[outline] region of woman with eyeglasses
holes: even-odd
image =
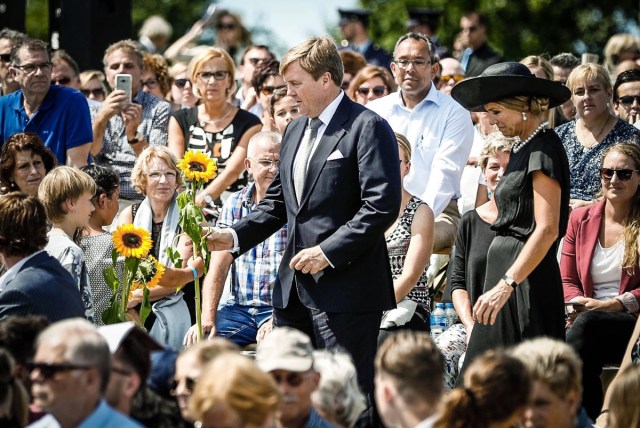
[[[177,160],[165,146],[149,146],[138,156],[131,173],[131,183],[138,192],[146,197],[143,201],[125,208],[119,215],[118,225],[129,224],[144,228],[150,232],[153,244],[150,253],[166,267],[174,267],[166,251],[168,247],[177,246],[183,260],[188,260],[192,255],[192,248],[187,248],[181,245],[182,240],[176,244],[173,239],[180,233],[179,220],[179,209],[176,199],[182,184],[182,178],[177,165]],[[151,288],[149,297],[152,303],[152,312],[145,322],[145,329],[160,343],[171,347],[175,350],[182,348],[182,340],[191,325],[190,311],[183,297],[185,291],[190,292],[193,297],[193,287],[188,287],[177,293],[175,289],[167,286]],[[136,308],[142,302],[143,294],[141,289],[133,291],[128,303],[128,309]],[[186,299],[190,304],[194,299]],[[175,284],[176,287],[183,284]]]
[[[346,93],[351,99],[360,104],[365,105],[369,102],[387,95],[395,90],[395,84],[393,79],[389,72],[386,68],[377,66],[369,65],[360,70],[353,79]]]
[[[263,126],[261,131],[275,131],[275,127],[269,106],[270,99],[276,90],[286,90],[287,88],[283,78],[279,73],[279,62],[274,60],[269,60],[256,68],[252,82],[253,87],[258,97],[258,102],[249,111],[255,114],[261,118]]]
[[[227,52],[219,48],[208,48],[192,59],[189,66],[189,71],[194,93],[201,101],[199,105],[189,109],[184,109],[174,112],[169,124],[169,132],[168,147],[177,158],[181,158],[187,150],[196,150],[206,152],[218,162],[218,176],[197,196],[197,202],[202,206],[209,205],[219,198],[225,191],[234,192],[245,186],[248,178],[244,166],[249,138],[261,130],[262,124],[258,117],[235,106],[229,100],[234,88],[235,67],[232,59]]]
[[[143,57],[143,61],[144,67],[141,76],[141,82],[142,90],[160,99],[165,99],[166,96],[170,89],[170,81],[167,62],[162,55],[157,54],[145,53]]]
[[[571,177],[570,196],[570,204],[572,209],[594,203],[600,187],[598,172],[603,153],[611,146],[624,142],[640,144],[640,130],[614,116],[611,109],[612,86],[608,71],[601,65],[589,63],[578,66],[572,71],[567,80],[567,86],[571,91],[571,98],[577,110],[576,119],[556,128],[556,132],[562,141],[569,161]]]
[[[38,189],[45,175],[57,165],[57,157],[46,147],[38,134],[30,133],[17,133],[8,138],[4,143],[0,152],[0,193],[4,194],[15,191],[19,191],[28,195],[37,197]]]
[[[86,98],[100,102],[104,101],[106,94],[105,77],[103,72],[96,70],[88,70],[80,73],[79,77],[80,79],[81,91],[85,96]]]
[[[193,92],[193,84],[188,73],[188,63],[182,62],[176,62],[169,69],[169,74],[172,84],[166,99],[172,104],[174,111],[184,108],[190,108],[195,106],[198,102],[198,98],[196,98]]]
[[[591,417],[597,416],[602,404],[602,386],[599,377],[604,364],[621,361],[628,341],[633,331],[637,315],[640,311],[640,259],[638,242],[640,237],[640,146],[623,143],[611,147],[605,154],[600,167],[600,176],[602,200],[590,206],[572,210],[561,256],[561,269],[565,301],[569,312],[568,319],[567,342],[577,350],[583,362],[583,404]]]

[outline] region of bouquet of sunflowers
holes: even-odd
[[[152,242],[149,231],[130,224],[118,226],[113,236],[114,248],[112,252],[112,266],[104,270],[103,274],[112,291],[112,295],[109,306],[102,314],[102,319],[105,324],[112,324],[127,321],[127,306],[133,291],[139,289],[143,289],[143,297],[140,312],[140,322],[143,327],[146,319],[151,312],[151,304],[149,298],[149,289],[155,287],[159,282],[165,270],[164,265],[148,253],[152,246]],[[123,281],[121,282],[116,273],[115,269],[119,257],[124,257]]]
[[[210,253],[207,247],[207,234],[203,234],[203,227],[207,227],[208,225],[201,207],[196,202],[196,196],[205,186],[208,182],[215,178],[217,171],[217,167],[215,159],[210,158],[208,154],[197,151],[187,151],[178,164],[188,188],[177,197],[177,201],[179,209],[179,224],[183,233],[187,235],[193,243],[193,257],[203,257],[206,275],[210,260]],[[194,278],[197,334],[197,340],[202,341],[201,303],[200,284],[199,278]],[[182,266],[182,261],[177,250],[171,247],[166,250],[175,266]],[[176,240],[180,237],[176,236]]]

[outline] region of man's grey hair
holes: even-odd
[[[411,39],[417,41],[421,41],[426,43],[428,47],[430,59],[434,64],[438,59],[435,52],[435,46],[430,38],[421,33],[410,32],[401,36],[396,43],[394,49],[394,60],[397,60],[396,53],[399,45],[407,39]]]
[[[251,137],[248,143],[247,152],[247,157],[254,160],[256,149],[257,144],[262,143],[268,143],[272,145],[280,144],[281,140],[281,136],[277,133],[270,131],[263,131],[257,133]]]

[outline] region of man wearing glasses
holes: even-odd
[[[487,40],[487,22],[483,15],[475,11],[465,13],[461,18],[460,25],[460,37],[462,44],[465,48],[460,57],[460,61],[467,77],[472,77],[480,75],[488,66],[498,63],[502,61],[502,56],[490,47]]]
[[[33,428],[51,428],[55,427],[68,428],[76,427],[80,428],[116,426],[120,428],[137,428],[142,427],[138,423],[111,408],[103,398],[104,392],[111,373],[111,356],[107,342],[92,324],[83,319],[70,319],[51,325],[40,334],[36,342],[36,352],[33,361],[29,364],[33,404],[47,412],[47,415],[29,426]]]
[[[613,91],[613,105],[615,114],[621,119],[633,125],[637,128],[640,128],[640,70],[632,69],[623,72],[618,75],[614,84]]]
[[[77,91],[51,84],[52,70],[51,58],[47,44],[37,39],[23,39],[13,46],[11,53],[11,64],[8,74],[20,85],[20,90],[6,96],[0,97],[0,142],[4,142],[9,137],[18,132],[37,132],[44,141],[46,146],[54,152],[60,165],[66,165],[80,168],[87,164],[89,149],[93,137],[88,105],[85,97]]]
[[[6,95],[14,92],[20,89],[19,85],[9,74],[9,68],[11,64],[11,48],[21,40],[27,38],[26,34],[6,28],[5,28],[0,31],[0,95]]]
[[[366,106],[386,119],[395,131],[407,137],[412,147],[412,165],[409,173],[404,180],[405,189],[429,205],[436,217],[435,221],[434,252],[440,251],[453,245],[460,215],[457,206],[457,199],[461,197],[460,184],[463,169],[466,164],[472,147],[474,134],[470,114],[450,97],[438,91],[432,81],[438,73],[439,65],[434,63],[435,47],[428,37],[418,33],[408,33],[400,37],[394,50],[394,60],[391,64],[391,71],[400,90],[371,102]]]
[[[258,66],[265,63],[270,60],[275,60],[275,55],[270,51],[268,46],[262,45],[253,45],[246,47],[242,54],[238,68],[239,77],[241,81],[241,85],[235,96],[235,100],[238,106],[243,109],[249,111],[258,101],[258,94],[253,88],[252,81]]]

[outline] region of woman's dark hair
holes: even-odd
[[[280,62],[270,59],[263,63],[258,66],[255,71],[254,75],[252,79],[252,85],[257,94],[261,90],[264,83],[270,77],[279,75],[279,68]]]
[[[288,95],[287,88],[282,88],[274,91],[273,95],[270,97],[269,102],[269,107],[271,115],[272,116],[276,115],[275,114],[275,104],[279,101],[286,97]]]
[[[30,151],[35,155],[39,155],[43,162],[47,173],[53,169],[57,164],[57,159],[53,152],[47,148],[39,135],[35,133],[27,132],[21,132],[13,135],[4,142],[0,151],[0,183],[9,191],[17,190],[12,178],[16,161],[16,152]]]
[[[0,251],[5,256],[26,257],[44,248],[47,243],[47,218],[43,204],[37,198],[18,192],[12,192],[0,198]]]
[[[96,192],[93,198],[98,198],[100,195],[105,194],[110,198],[120,185],[119,177],[114,170],[108,167],[92,164],[91,165],[87,165],[81,168],[81,170],[89,175],[96,183]]]
[[[14,372],[15,363],[13,358],[9,352],[3,348],[0,348],[0,405],[4,405],[7,400],[11,400],[11,404],[9,407],[9,418],[16,422],[21,426],[26,426],[28,419],[28,414],[29,398],[26,390],[21,381],[15,377]]]

